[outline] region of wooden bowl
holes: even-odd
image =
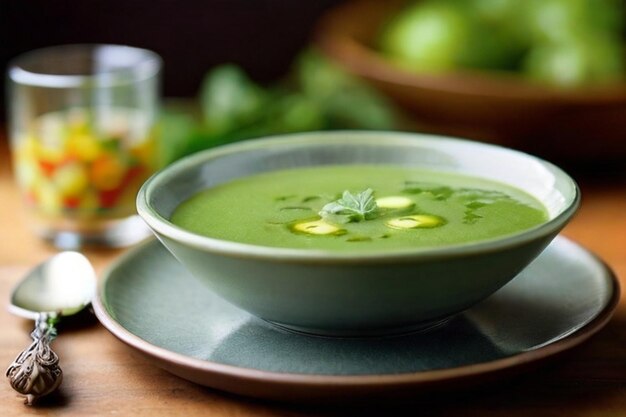
[[[397,67],[372,46],[384,22],[402,7],[404,1],[383,1],[369,0],[350,2],[334,9],[321,19],[316,32],[316,43],[325,54],[350,72],[366,80],[413,116],[418,130],[447,135],[462,136],[516,148],[559,161],[582,163],[612,162],[621,161],[626,157],[626,83],[615,84],[566,90],[532,83],[513,73],[490,71],[461,71],[439,75],[414,73]]]

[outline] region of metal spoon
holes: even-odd
[[[34,268],[13,290],[9,311],[17,315],[37,321],[31,336],[33,340],[30,346],[20,353],[6,371],[6,375],[15,390],[26,396],[25,404],[31,405],[37,398],[49,394],[58,388],[62,380],[62,372],[58,364],[58,355],[49,347],[50,342],[57,336],[56,325],[61,317],[73,315],[81,311],[91,302],[96,290],[96,277],[93,267],[86,257],[76,252],[61,252]]]

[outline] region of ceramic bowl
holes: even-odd
[[[249,141],[204,151],[170,165],[147,181],[139,193],[137,203],[139,213],[161,241],[190,272],[221,297],[259,317],[286,328],[313,334],[346,336],[377,335],[405,332],[435,325],[489,296],[513,278],[539,254],[566,224],[579,205],[579,191],[574,181],[556,166],[524,153],[476,142],[418,134],[382,132],[313,132]],[[500,181],[525,191],[543,203],[549,214],[549,220],[534,228],[515,234],[484,241],[433,248],[412,248],[380,252],[344,252],[266,247],[204,237],[177,227],[168,220],[176,207],[198,191],[238,178],[274,170],[331,164],[389,164],[461,173]]]
[[[402,0],[359,0],[346,3],[332,10],[320,20],[316,35],[317,45],[332,60],[353,74],[363,78],[407,112],[415,123],[415,129],[425,132],[473,138],[530,152],[571,165],[584,165],[600,162],[622,162],[626,156],[626,100],[626,82],[617,82],[601,86],[564,89],[533,83],[514,73],[483,70],[461,70],[444,74],[417,73],[401,69],[375,48],[375,40],[385,22],[407,3]]]

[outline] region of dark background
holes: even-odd
[[[105,43],[122,44],[150,49],[161,55],[164,61],[164,96],[192,96],[196,94],[203,75],[210,67],[227,62],[239,64],[257,81],[266,82],[276,79],[287,71],[293,58],[308,42],[316,21],[325,11],[343,0],[74,0],[70,1],[52,0],[0,0],[0,65],[4,74],[9,60],[21,53],[37,48],[68,43]],[[5,117],[5,82],[0,88],[0,120]]]

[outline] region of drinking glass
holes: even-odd
[[[162,61],[158,55],[148,50],[125,46],[96,44],[55,46],[29,52],[15,58],[8,68],[9,114],[9,133],[15,176],[36,233],[61,248],[75,248],[84,245],[125,246],[143,239],[150,233],[135,213],[135,197],[140,186],[158,167],[157,145],[154,128],[159,106],[159,83]]]

